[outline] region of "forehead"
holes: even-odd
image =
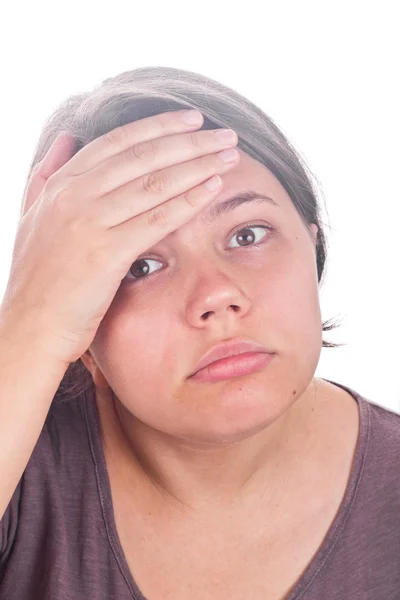
[[[279,181],[268,168],[239,148],[238,149],[240,156],[240,160],[238,164],[227,173],[222,175],[223,181],[223,188],[214,203],[219,203],[235,194],[245,190],[254,190],[272,198],[279,207],[291,210],[294,207],[290,197]]]
[[[190,244],[196,234],[203,235],[204,229],[208,229],[215,223],[219,222],[218,216],[227,213],[237,205],[243,207],[237,209],[239,215],[246,215],[246,207],[255,206],[262,203],[263,214],[268,217],[277,218],[279,223],[288,227],[298,226],[300,222],[299,216],[295,207],[285,189],[274,175],[265,166],[239,148],[240,162],[228,172],[222,175],[223,183],[223,188],[213,201],[188,222],[169,234],[169,239],[183,238],[187,235]],[[257,196],[255,202],[242,202],[243,197]],[[262,196],[267,196],[271,202],[257,200]],[[228,211],[224,210],[224,204],[228,205]]]

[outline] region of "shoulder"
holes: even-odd
[[[400,414],[393,410],[383,406],[376,401],[359,395],[359,400],[360,410],[364,416],[366,430],[368,435],[367,445],[368,459],[372,469],[381,470],[383,474],[387,474],[393,476],[400,482]]]
[[[51,405],[41,432],[25,471],[26,478],[33,474],[35,479],[40,475],[43,478],[47,479],[52,475],[58,479],[64,471],[69,472],[73,464],[76,475],[80,470],[81,466],[91,458],[91,452],[89,434],[90,427],[87,406],[87,394],[82,394],[78,397],[70,399],[65,398],[60,394],[56,394]]]
[[[353,390],[352,392],[358,402],[360,413],[360,418],[368,436],[368,445],[373,451],[379,455],[383,453],[386,457],[391,454],[398,455],[399,464],[400,466],[400,414],[394,410],[385,406],[376,399],[368,398]]]
[[[349,386],[329,380],[324,380],[339,387],[347,392],[356,400],[359,408],[360,420],[360,429],[366,429],[370,435],[378,433],[383,435],[377,441],[382,443],[387,442],[391,442],[395,445],[400,443],[400,406],[399,412],[384,405],[384,399],[372,399],[363,395]]]
[[[360,462],[360,472],[364,481],[376,490],[377,486],[388,493],[390,489],[394,490],[398,495],[400,491],[400,413],[386,407],[376,399],[369,399],[350,387],[332,382],[344,389],[355,398],[358,404],[360,420],[358,445],[355,460]]]

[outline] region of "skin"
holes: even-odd
[[[124,280],[99,329],[92,345],[82,358],[94,380],[105,451],[128,495],[140,484],[147,502],[199,514],[212,504],[214,513],[226,514],[227,507],[247,507],[263,490],[263,502],[272,504],[276,495],[297,488],[301,474],[307,471],[321,475],[325,454],[321,450],[331,414],[327,408],[337,386],[313,378],[321,353],[322,333],[315,251],[318,226],[304,224],[285,190],[268,169],[240,149],[240,162],[223,178],[224,188],[213,202],[218,203],[240,191],[253,189],[273,198],[278,207],[267,204],[245,204],[218,218],[211,226],[206,224],[201,213],[141,256],[160,262],[146,263],[155,274],[136,280]],[[188,377],[203,354],[217,342],[243,336],[262,344],[276,355],[268,366],[255,373],[214,383],[192,382]],[[240,246],[237,234],[250,225],[258,226],[252,231],[260,245]],[[270,225],[274,231],[258,229],[259,225]]]

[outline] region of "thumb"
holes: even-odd
[[[25,189],[20,215],[20,219],[25,215],[41,193],[45,184],[49,178],[70,160],[74,154],[75,144],[75,138],[67,132],[64,131],[59,133],[43,159],[35,166]]]

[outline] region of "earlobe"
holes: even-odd
[[[87,351],[80,357],[84,365],[89,372],[93,375],[93,363],[90,352],[88,351]]]
[[[102,387],[106,388],[110,387],[108,383],[101,370],[92,356],[90,351],[86,351],[80,358],[88,371],[89,371],[92,377],[94,383],[96,387]]]

